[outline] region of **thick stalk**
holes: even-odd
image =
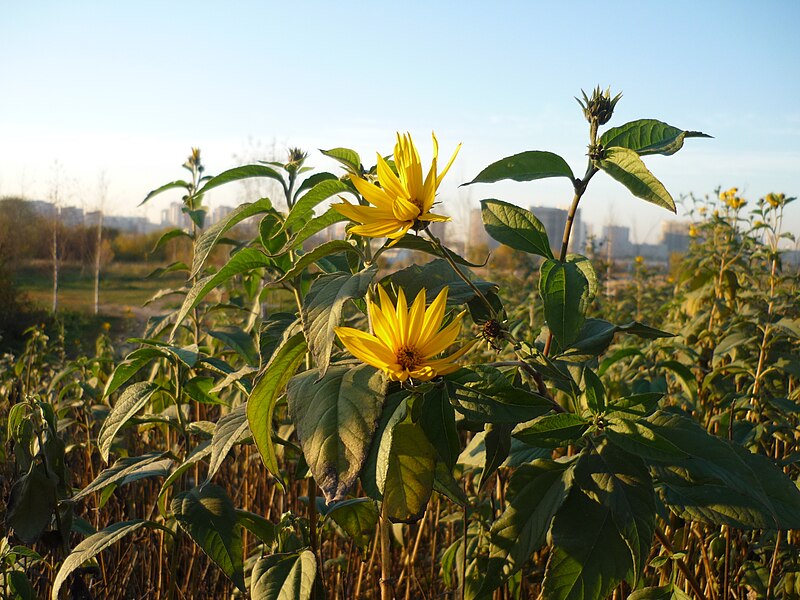
[[[393,600],[394,598],[391,574],[391,524],[382,509],[380,519],[380,534],[381,556],[381,577],[380,582],[381,600]]]

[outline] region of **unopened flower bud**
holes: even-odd
[[[607,123],[611,118],[616,104],[623,94],[619,93],[613,99],[610,95],[610,88],[602,92],[598,85],[589,98],[582,89],[583,100],[576,98],[583,110],[584,115],[588,122],[603,125]]]

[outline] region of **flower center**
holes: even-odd
[[[405,370],[411,370],[417,367],[422,362],[422,358],[416,349],[408,346],[403,346],[396,352],[396,358],[399,365]]]

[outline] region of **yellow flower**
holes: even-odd
[[[437,173],[438,142],[433,134],[433,161],[424,181],[421,160],[409,133],[402,136],[398,133],[393,159],[399,175],[394,173],[388,163],[378,153],[377,160],[377,174],[380,187],[357,176],[351,176],[351,180],[360,194],[369,202],[370,206],[353,205],[342,197],[343,202],[332,205],[338,212],[358,224],[350,228],[350,232],[367,237],[387,237],[393,240],[392,245],[413,227],[420,228],[433,221],[449,221],[449,217],[431,213],[437,189],[453,162],[460,148],[460,144],[441,173]]]
[[[392,381],[405,381],[410,378],[423,381],[455,371],[458,367],[455,361],[465,354],[471,347],[472,343],[467,344],[449,356],[434,358],[451,346],[458,336],[465,311],[457,315],[450,324],[442,328],[448,292],[445,286],[426,310],[425,303],[425,289],[420,291],[409,309],[403,290],[399,290],[396,307],[382,286],[378,286],[381,306],[368,300],[368,307],[375,335],[347,327],[336,327],[335,332],[346,348],[355,356],[366,363],[384,371]]]
[[[768,193],[765,200],[769,203],[772,208],[776,208],[782,205],[785,201],[785,194],[780,194]]]
[[[689,228],[688,235],[691,237],[696,237],[698,233],[696,228],[694,224],[691,224]]]
[[[636,256],[635,258],[635,262],[637,265],[641,265],[644,263],[644,259],[643,256]]]

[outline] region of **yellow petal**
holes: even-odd
[[[397,220],[402,221],[413,222],[420,214],[420,208],[415,204],[404,198],[396,198],[393,205],[393,215]]]
[[[428,212],[428,213],[421,214],[417,219],[421,221],[440,222],[444,222],[451,221],[451,218],[446,216],[436,214]]]
[[[409,345],[409,317],[407,303],[403,289],[401,287],[398,292],[398,296],[396,308],[396,321],[401,344],[402,345]]]
[[[394,354],[383,342],[374,336],[356,329],[345,327],[335,327],[334,331],[348,351],[364,362],[378,368],[384,369],[396,361]]]
[[[392,204],[392,200],[385,191],[377,186],[358,177],[352,176],[351,181],[359,192],[367,201],[376,206],[387,210],[391,210]]]
[[[425,358],[434,356],[446,350],[456,339],[461,329],[461,322],[465,312],[462,312],[446,327],[440,331],[424,344],[418,344],[417,349]]]
[[[382,187],[386,192],[388,196],[398,197],[408,199],[409,197],[408,191],[404,188],[401,182],[381,155],[377,154],[377,174]]]
[[[373,222],[354,226],[349,229],[350,232],[367,237],[393,237],[391,236],[405,225],[397,220],[380,220]]]
[[[440,329],[444,315],[448,291],[449,288],[445,286],[426,310],[420,335],[417,343],[421,346],[427,344]]]
[[[437,189],[441,182],[453,163],[462,145],[463,144],[459,143],[454,152],[451,158],[441,173],[439,173],[437,180]]]
[[[415,299],[409,312],[409,339],[414,341],[415,345],[417,345],[424,320],[426,296],[426,291],[423,287],[417,294]]]

